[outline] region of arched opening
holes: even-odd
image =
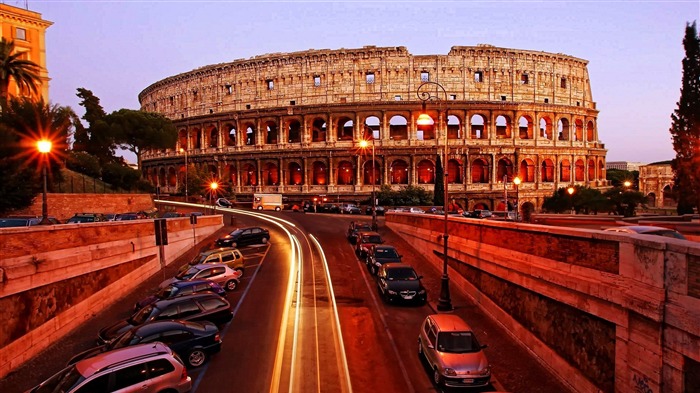
[[[183,129],[181,129],[178,133],[179,148],[186,150],[188,149],[187,138],[187,131]]]
[[[512,161],[507,158],[502,158],[498,160],[497,167],[497,181],[500,182],[504,181],[510,182],[513,178],[513,174],[514,170]]]
[[[236,142],[237,138],[236,137],[237,131],[234,125],[232,124],[227,124],[223,127],[225,127],[226,133],[226,146],[236,146]]]
[[[269,121],[265,123],[266,136],[266,144],[277,144],[278,142],[278,129],[277,124],[271,121]]]
[[[243,167],[243,171],[241,174],[241,181],[244,186],[257,186],[257,170],[255,166],[251,164],[245,164]]]
[[[475,210],[490,210],[490,205],[484,202],[478,202],[477,204],[476,202],[473,208]]]
[[[372,160],[364,162],[363,171],[363,184],[368,185],[375,184],[373,185],[381,184],[381,169],[378,162],[374,161],[374,166]]]
[[[586,130],[587,136],[587,141],[591,142],[594,141],[595,141],[594,124],[591,120],[587,124]]]
[[[209,179],[217,179],[219,178],[218,173],[217,166],[212,164],[208,164],[207,167],[207,171],[209,175]]]
[[[671,207],[675,206],[675,202],[673,190],[671,186],[667,185],[663,188],[662,192],[663,196],[663,207]]]
[[[210,130],[209,135],[209,147],[212,148],[217,148],[218,146],[218,130],[215,126]]]
[[[472,162],[471,167],[471,177],[472,183],[488,183],[489,181],[488,170],[486,162],[482,158],[477,158]]]
[[[458,116],[452,115],[447,116],[447,127],[448,139],[461,139],[462,137],[460,120]]]
[[[522,203],[520,208],[522,212],[522,220],[525,222],[530,222],[532,218],[532,215],[535,211],[535,206],[530,202],[526,202]]]
[[[401,160],[396,160],[391,164],[390,171],[390,180],[391,184],[408,184],[408,165],[405,161]]]
[[[447,180],[448,184],[458,184],[462,183],[462,164],[458,160],[454,159],[450,159],[447,164]]]
[[[512,137],[511,132],[511,122],[510,118],[504,115],[499,115],[496,119],[496,137],[500,139],[507,139]]]
[[[471,117],[470,121],[471,127],[471,139],[487,139],[488,137],[486,130],[486,117],[480,114],[476,114]]]
[[[548,140],[552,140],[552,123],[550,119],[550,118],[545,116],[545,117],[540,118],[539,127],[540,125],[540,137]]]
[[[429,160],[423,160],[418,163],[416,168],[417,172],[417,184],[434,184],[435,178],[435,170],[433,162]]]
[[[263,181],[263,185],[268,185],[279,186],[279,169],[277,165],[273,163],[268,163],[263,166],[262,177]]]
[[[583,141],[583,124],[582,120],[578,119],[575,122],[575,127],[574,140],[577,141]]]
[[[237,171],[235,165],[227,165],[225,169],[225,175],[224,177],[232,187],[238,186],[237,185],[237,175],[236,177]]]
[[[177,183],[177,173],[175,168],[171,166],[168,170],[168,174],[167,185],[170,187],[176,187]]]
[[[598,179],[602,180],[606,179],[606,170],[604,162],[601,160],[598,165]]]
[[[594,181],[595,179],[596,168],[595,161],[591,159],[591,160],[588,161],[588,181]]]
[[[408,139],[408,129],[407,120],[404,116],[396,115],[390,119],[389,124],[389,133],[390,139],[395,140],[404,140]]]
[[[160,168],[158,172],[158,176],[157,183],[158,186],[165,186],[166,184],[166,172],[165,168]]]
[[[337,125],[337,140],[342,141],[353,141],[353,124],[354,124],[352,120],[346,117],[343,117],[338,120]]]
[[[303,185],[303,172],[301,167],[299,163],[295,162],[290,162],[288,165],[288,181],[287,179],[289,185]]]
[[[381,139],[380,122],[379,118],[375,116],[370,116],[365,119],[364,128],[362,131],[362,139],[364,140],[377,139]]]
[[[322,142],[326,140],[326,123],[322,118],[318,118],[313,121],[312,126],[312,142]]]
[[[198,128],[196,128],[192,130],[192,135],[194,138],[194,148],[197,149],[202,149],[202,143],[201,130]]]
[[[255,130],[254,125],[250,124],[245,127],[246,132],[245,143],[247,146],[255,145],[256,141],[255,140]]]
[[[647,206],[651,207],[655,207],[656,205],[656,197],[655,193],[651,192],[646,197],[646,202]]]
[[[579,159],[579,160],[575,161],[575,181],[584,181],[584,175],[585,165],[583,160]]]
[[[353,166],[351,162],[347,161],[342,161],[338,164],[337,183],[339,185],[354,185],[354,175]]]
[[[435,120],[432,115],[428,114],[430,118],[428,124],[418,125],[417,123],[416,128],[417,132],[416,137],[419,140],[431,140],[435,139],[435,132],[436,124]]]
[[[571,180],[571,165],[569,161],[565,159],[561,161],[560,166],[560,181],[563,182],[570,182]]]
[[[518,175],[523,182],[535,182],[535,165],[533,160],[529,159],[525,159],[521,161]]]
[[[293,120],[289,122],[288,129],[288,143],[301,143],[301,126],[300,122],[296,120]]]
[[[563,118],[558,121],[557,125],[558,133],[558,140],[562,141],[566,141],[570,140],[570,127],[568,119],[564,118]]]
[[[327,168],[325,163],[319,161],[313,162],[312,169],[313,176],[312,183],[314,185],[327,185]]]
[[[541,176],[541,181],[544,182],[554,182],[555,175],[554,172],[554,165],[552,160],[550,159],[546,159],[542,161]]]
[[[526,115],[519,118],[519,139],[533,139],[534,135],[533,134],[533,125],[532,118]]]

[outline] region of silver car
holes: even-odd
[[[190,267],[186,270],[179,273],[173,278],[163,281],[159,286],[160,290],[174,282],[181,281],[187,281],[205,279],[215,282],[223,287],[228,291],[234,291],[238,285],[242,273],[223,264],[208,264],[198,264]]]
[[[470,326],[458,316],[453,314],[434,314],[426,317],[422,325],[418,338],[418,353],[425,357],[433,372],[433,380],[436,385],[450,387],[481,387],[489,385],[491,376],[491,367],[483,351],[486,346],[479,344]]]

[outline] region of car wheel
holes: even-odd
[[[235,242],[231,242],[228,246],[228,247],[237,248],[237,243]]]
[[[233,269],[236,271],[240,273],[240,277],[242,277],[244,274],[244,269],[239,267],[240,268]]]
[[[232,291],[236,289],[238,285],[238,280],[233,279],[228,281],[227,281],[225,285],[225,289],[228,291]]]
[[[207,359],[207,354],[201,349],[194,349],[188,353],[186,360],[189,367],[198,367],[206,363]]]
[[[262,211],[263,209],[263,207],[262,206],[258,206],[257,209],[258,211]]]
[[[438,386],[442,386],[443,382],[443,378],[436,367],[435,366],[433,373],[433,382]]]
[[[263,237],[262,240],[262,244],[267,244],[268,240],[268,238]]]
[[[275,211],[279,211],[282,209],[279,207],[275,207]]]

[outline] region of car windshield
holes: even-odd
[[[413,268],[407,267],[405,268],[394,268],[388,269],[387,274],[387,278],[390,280],[415,280],[418,278]]]
[[[129,322],[133,325],[140,325],[144,323],[148,320],[155,308],[154,306],[150,305],[149,305],[140,310],[130,318]]]
[[[39,386],[31,391],[34,393],[61,393],[66,392],[83,381],[85,378],[79,373],[74,364],[56,374]]]
[[[0,220],[0,227],[21,227],[28,226],[28,220],[26,219],[15,219],[9,218],[11,219],[4,219]]]
[[[396,250],[392,248],[382,249],[383,248],[379,248],[375,250],[375,254],[377,258],[399,258],[399,256]]]
[[[476,339],[470,331],[463,331],[461,332],[442,332],[438,334],[437,346],[439,351],[453,353],[460,353],[477,352],[481,349]]]
[[[667,237],[671,238],[684,239],[685,239],[685,237],[679,233],[673,230],[651,230],[653,231],[643,232],[640,233],[644,234],[650,234]]]
[[[191,267],[187,270],[177,275],[176,278],[180,280],[188,280],[195,276],[195,275],[201,270],[196,267],[192,266],[194,267]]]
[[[243,231],[242,229],[237,229],[230,233],[231,236],[237,236],[244,232]]]
[[[119,336],[112,342],[106,345],[106,349],[110,350],[117,349],[133,345],[132,342],[133,339],[136,335],[133,329],[125,332]]]
[[[370,226],[366,224],[361,224],[363,225],[358,225],[354,227],[354,231],[358,232],[359,231],[371,231],[371,227]]]
[[[179,288],[170,285],[163,288],[158,292],[156,296],[161,299],[166,299],[174,296],[179,292]]]

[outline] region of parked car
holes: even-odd
[[[359,223],[351,222],[346,233],[347,238],[351,244],[356,244],[357,236],[358,232],[372,231],[371,225],[367,223]]]
[[[489,385],[491,376],[491,366],[488,362],[483,350],[487,346],[479,344],[474,333],[468,324],[458,316],[454,314],[434,314],[426,317],[421,327],[418,337],[418,350],[419,356],[424,356],[433,373],[433,381],[437,386],[456,387],[481,387]]]
[[[221,247],[230,247],[237,248],[241,246],[260,244],[265,244],[270,240],[269,230],[259,227],[247,227],[245,228],[239,228],[233,231],[229,234],[219,238],[216,242],[216,246]]]
[[[231,320],[233,315],[230,303],[225,299],[215,294],[207,293],[196,294],[158,301],[141,309],[126,320],[122,320],[104,328],[99,331],[97,341],[98,345],[109,343],[128,330],[152,321],[169,320],[176,319],[190,321],[209,321],[219,325],[223,324]]]
[[[135,303],[134,311],[137,311],[144,307],[161,300],[200,293],[213,293],[226,298],[226,290],[216,282],[204,279],[199,280],[185,281],[180,281],[174,282],[160,289],[153,295],[151,295]]]
[[[371,245],[367,252],[366,263],[370,271],[375,276],[381,266],[386,263],[396,263],[401,262],[402,257],[398,252],[394,246],[388,245]]]
[[[385,208],[382,206],[376,206],[376,215],[380,216],[385,214]],[[371,205],[366,207],[365,212],[366,215],[371,215],[372,213],[372,207]]]
[[[170,211],[163,213],[162,218],[174,218],[185,217],[187,216],[183,213],[174,211]]]
[[[69,365],[105,352],[121,348],[158,341],[170,347],[179,357],[185,361],[186,366],[191,368],[198,367],[206,363],[213,354],[220,352],[221,346],[221,339],[219,330],[214,323],[206,321],[197,322],[173,320],[175,321],[155,321],[138,326],[125,332],[110,343],[88,349],[72,357],[69,361]]]
[[[143,386],[147,386],[150,392],[166,392],[181,393],[190,392],[192,385],[191,379],[187,374],[186,368],[181,359],[168,347],[164,343],[156,342],[127,347],[103,353],[68,366],[29,391],[29,393],[50,393],[54,392],[69,393],[115,392],[143,392]]]
[[[80,223],[99,222],[106,221],[105,215],[98,213],[77,213],[66,222],[68,223]]]
[[[340,208],[337,204],[329,203],[323,203],[317,210],[317,212],[334,213],[340,213]]]
[[[33,218],[0,218],[0,228],[17,227],[27,227],[31,226],[38,225],[41,219]]]
[[[408,208],[408,210],[409,213],[420,214],[425,214],[425,212],[423,209],[416,207],[412,207]]]
[[[387,302],[394,302],[398,301],[409,302],[416,302],[420,304],[426,303],[427,299],[427,292],[421,281],[422,277],[417,274],[411,265],[403,263],[385,263],[378,270],[376,279],[378,287],[380,293]]]
[[[215,282],[223,287],[228,291],[234,291],[238,285],[241,275],[240,271],[236,271],[225,265],[221,264],[196,264],[198,265],[191,266],[186,270],[179,273],[174,277],[161,282],[158,288],[163,288],[177,281],[188,281],[206,279]]]
[[[365,232],[357,232],[357,239],[355,245],[355,249],[356,255],[362,259],[366,258],[368,250],[370,246],[384,243],[379,233],[371,231]]]
[[[341,210],[339,211],[343,214],[361,214],[361,210],[354,204],[349,203],[345,203],[341,205]]]
[[[191,266],[199,264],[224,264],[234,270],[240,272],[240,276],[243,276],[244,272],[244,258],[242,254],[238,249],[230,247],[221,247],[219,248],[203,251],[192,259],[189,263],[182,266],[179,271],[182,272],[186,270]]]
[[[216,201],[217,206],[228,208],[232,207],[233,205],[230,201],[225,198],[218,198]]]
[[[653,235],[668,237],[673,238],[686,240],[685,236],[675,230],[668,228],[663,227],[651,226],[634,225],[632,226],[625,226],[613,227],[605,229],[605,231],[623,233],[631,233]]]
[[[120,213],[122,214],[117,214],[115,218],[115,221],[122,221],[137,220],[143,218],[137,213]]]
[[[492,217],[493,215],[491,211],[486,209],[475,209],[474,211],[468,212],[464,211],[463,216],[471,218],[479,218],[479,219]]]

